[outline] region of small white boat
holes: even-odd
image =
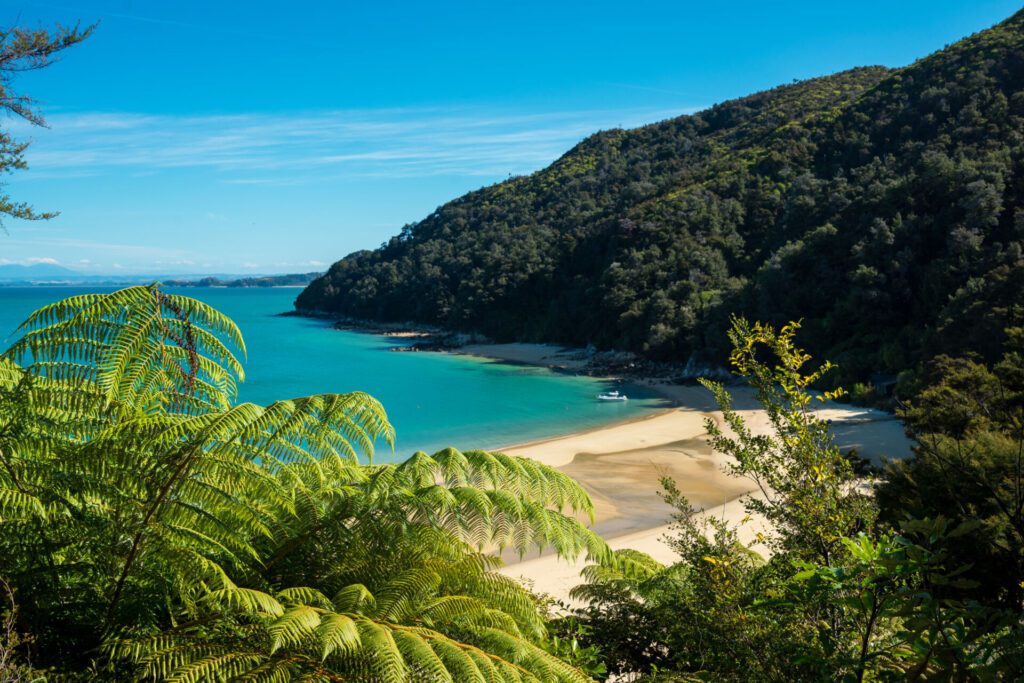
[[[597,399],[603,401],[624,401],[628,400],[628,397],[616,390],[612,390],[612,391],[601,393],[597,395]]]

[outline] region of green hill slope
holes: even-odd
[[[785,86],[638,129],[605,131],[588,138],[544,170],[470,193],[446,204],[375,251],[361,251],[342,259],[298,296],[297,308],[382,320],[411,320],[486,333],[499,339],[549,341],[633,350],[654,358],[719,360],[726,344],[722,330],[732,312],[775,322],[803,317],[810,348],[841,363],[846,380],[908,368],[937,353],[974,351],[993,358],[1001,347],[1004,328],[1024,321],[1024,12],[903,69],[863,68]]]

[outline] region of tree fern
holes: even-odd
[[[529,641],[497,627],[480,627],[476,636],[477,644],[456,640],[436,630],[371,618],[358,612],[345,613],[306,604],[294,604],[278,616],[268,616],[266,612],[237,610],[230,623],[220,621],[215,645],[208,636],[208,628],[186,627],[145,639],[119,642],[113,649],[114,656],[139,662],[145,675],[158,680],[167,675],[179,675],[181,680],[205,680],[193,677],[201,673],[208,680],[242,680],[288,669],[289,681],[324,675],[333,680],[364,679],[386,682],[427,681],[539,681],[555,683],[584,681],[588,678]]]
[[[611,591],[618,595],[627,595],[643,598],[652,587],[672,574],[673,568],[667,568],[645,553],[631,549],[622,549],[616,551],[602,562],[589,564],[580,572],[586,583],[576,586],[569,592],[572,599],[590,602],[600,602]]]
[[[179,680],[578,681],[586,678],[539,647],[546,631],[531,594],[494,570],[499,562],[489,550],[549,546],[564,555],[608,556],[605,544],[576,519],[593,515],[590,500],[571,478],[533,461],[482,451],[417,453],[401,464],[369,465],[376,441],[393,442],[393,430],[380,403],[364,393],[326,394],[277,401],[267,406],[235,402],[245,344],[233,321],[202,303],[152,286],[68,298],[35,312],[20,328],[22,335],[0,358],[0,574],[14,581],[46,660],[67,672],[88,665],[114,679]]]
[[[156,285],[133,287],[108,294],[86,294],[68,298],[35,311],[18,329],[24,334],[3,356],[19,362],[30,358],[26,371],[52,378],[96,385],[110,404],[116,404],[121,411],[154,408],[157,401],[175,410],[196,411],[204,406],[226,408],[235,396],[236,379],[244,378],[243,367],[225,341],[244,354],[245,346],[239,329],[229,318],[196,299],[165,293]]]

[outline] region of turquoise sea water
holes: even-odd
[[[202,300],[231,316],[241,328],[247,345],[246,380],[240,387],[240,400],[261,403],[315,393],[365,391],[382,401],[398,434],[394,456],[383,443],[376,453],[376,461],[402,460],[416,450],[433,451],[449,445],[462,449],[494,448],[580,430],[642,415],[662,406],[661,400],[640,387],[624,387],[631,400],[622,404],[596,402],[595,394],[614,387],[611,382],[562,374],[543,369],[440,353],[394,353],[387,350],[406,341],[333,329],[322,321],[274,315],[290,310],[298,289],[225,289],[191,288],[173,291]],[[45,287],[0,287],[0,347],[7,347],[18,324],[37,307],[85,291],[111,291],[101,288]]]

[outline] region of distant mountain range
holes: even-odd
[[[158,280],[169,286],[196,287],[249,287],[304,286],[323,273],[318,272],[274,275],[205,274],[183,275],[153,274],[138,274],[124,275],[106,274],[102,275],[86,274],[57,265],[41,263],[28,265],[16,264],[0,264],[0,286],[51,285],[126,285],[147,284]]]
[[[0,264],[0,280],[30,280],[44,278],[74,277],[79,274],[74,271],[58,265],[46,263],[37,263],[28,265],[18,264]]]
[[[463,195],[406,228],[377,250],[356,252],[339,261],[297,297],[298,309],[384,321],[412,321],[482,332],[500,340],[545,341],[630,350],[656,359],[720,363],[726,358],[729,317],[736,314],[775,323],[804,319],[801,341],[817,356],[839,362],[845,383],[916,368],[939,353],[974,353],[991,360],[1001,355],[1005,327],[1024,326],[1024,12],[904,68],[866,67],[787,85],[638,129],[602,131],[586,139],[547,168]]]
[[[266,276],[250,276],[235,278],[205,277],[195,280],[182,280],[176,279],[166,280],[165,284],[172,286],[195,287],[263,287],[306,286],[323,273],[319,272]]]

